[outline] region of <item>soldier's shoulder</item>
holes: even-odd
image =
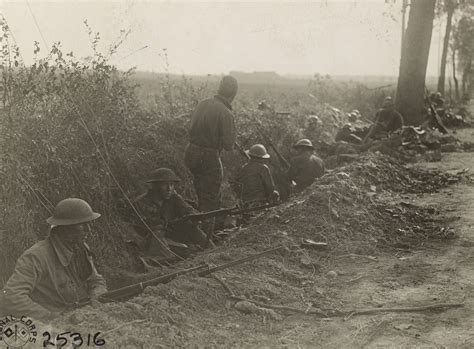
[[[262,171],[269,172],[270,170],[269,166],[266,164],[262,163],[258,164],[260,165],[259,167]]]
[[[290,159],[290,163],[293,164],[298,164],[304,162],[306,162],[308,158],[303,154],[299,154],[301,155],[297,155]]]
[[[23,253],[19,258],[24,260],[28,259],[39,260],[46,258],[49,254],[54,252],[54,251],[48,238],[37,242],[26,250]]]

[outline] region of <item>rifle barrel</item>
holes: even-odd
[[[258,206],[240,209],[236,207],[232,208],[226,208],[205,212],[188,215],[170,222],[172,224],[183,222],[187,220],[196,221],[200,220],[204,220],[222,215],[236,215],[248,212],[263,210],[267,208],[275,207],[281,203],[277,202],[276,203],[272,203]]]
[[[241,259],[237,260],[218,266],[199,272],[198,275],[202,277],[210,274],[214,272],[228,268],[239,264],[259,258],[263,256],[280,250],[284,248],[284,246],[278,246],[278,247],[261,252],[260,253],[245,257]]]
[[[118,289],[112,290],[103,294],[99,296],[99,301],[104,302],[110,301],[119,298],[127,297],[135,295],[140,293],[148,286],[150,286],[168,282],[180,275],[188,273],[205,268],[209,268],[207,264],[202,264],[191,268],[180,270],[179,271],[164,275],[148,280],[123,287]]]

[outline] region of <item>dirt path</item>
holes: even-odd
[[[419,305],[432,302],[463,302],[465,307],[438,313],[390,314],[350,320],[351,324],[340,323],[342,329],[340,338],[334,340],[334,333],[321,343],[321,347],[418,348],[474,348],[474,214],[474,184],[468,180],[433,194],[417,196],[405,196],[405,199],[411,199],[414,204],[434,207],[448,217],[449,225],[460,236],[453,244],[433,243],[424,246],[422,250],[401,253],[393,256],[385,256],[374,262],[354,268],[356,274],[370,272],[370,277],[356,285],[351,285],[346,289],[355,304],[371,303],[372,307],[378,304],[385,307],[395,304],[400,305]],[[420,164],[418,166],[448,170],[468,168],[474,171],[474,153],[453,153],[443,155],[443,162]],[[458,137],[467,140],[473,140],[474,130],[467,129],[458,132]]]

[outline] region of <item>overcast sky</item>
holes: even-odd
[[[73,51],[77,56],[84,57],[92,53],[83,21],[87,19],[93,30],[101,33],[101,48],[105,51],[120,35],[121,30],[131,30],[130,34],[120,48],[112,62],[124,69],[136,66],[138,70],[164,71],[163,48],[168,54],[171,72],[190,74],[215,74],[226,73],[232,70],[251,71],[275,71],[281,74],[304,74],[397,75],[399,66],[401,21],[401,0],[386,4],[386,0],[360,1],[345,1],[335,0],[304,2],[297,1],[275,2],[264,1],[256,2],[139,1],[133,0],[109,1],[66,1],[46,2],[38,0],[26,0],[10,1],[0,0],[0,9],[7,20],[25,61],[30,64],[33,54],[33,41],[39,41],[42,47],[60,41],[65,51]],[[438,27],[434,28],[428,75],[436,75],[438,68],[439,45]]]

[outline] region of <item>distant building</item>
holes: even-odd
[[[276,72],[270,71],[260,71],[249,73],[250,72],[232,71],[231,70],[230,75],[234,76],[240,83],[271,84],[278,82],[281,78]]]

